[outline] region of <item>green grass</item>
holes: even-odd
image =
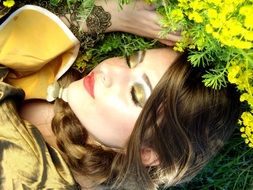
[[[253,190],[253,149],[248,148],[243,139],[240,137],[239,130],[236,130],[232,137],[217,156],[213,158],[209,164],[190,182],[177,187],[168,188],[167,190],[220,190]]]
[[[104,38],[103,41],[98,42],[94,47],[89,49],[85,52],[84,52],[90,59],[86,64],[86,72],[89,72],[92,68],[105,59],[115,56],[120,56],[131,55],[134,51],[148,49],[156,47],[160,47],[165,46],[153,40],[151,40],[134,35],[125,33],[116,32],[112,33],[107,33]]]

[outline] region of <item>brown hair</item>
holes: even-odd
[[[110,168],[111,162],[116,153],[108,148],[105,149],[104,147],[87,143],[88,138],[88,134],[86,130],[82,125],[71,109],[68,104],[61,99],[56,99],[54,106],[55,115],[52,121],[52,129],[56,137],[57,145],[61,152],[65,160],[73,172],[79,175],[83,175],[90,179],[95,181],[97,185],[101,184],[107,180],[110,172]],[[80,78],[80,74],[75,70],[71,70],[59,80],[59,84],[63,87],[68,86],[72,82]]]
[[[57,138],[57,144],[66,157],[66,160],[72,170],[86,176],[100,184],[109,184],[115,189],[124,189],[123,186],[128,186],[129,181],[135,181],[139,186],[134,189],[154,189],[161,185],[170,186],[178,184],[191,179],[222,146],[229,137],[233,131],[239,114],[239,97],[234,87],[230,86],[220,90],[216,90],[205,87],[202,81],[203,69],[198,68],[194,68],[187,62],[186,55],[183,55],[168,69],[152,93],[145,105],[135,125],[135,127],[130,137],[126,153],[122,154],[109,149],[105,149],[100,146],[91,145],[86,143],[88,135],[84,127],[83,127],[67,105],[62,100],[57,100],[56,105],[56,114],[52,124],[53,130]],[[142,164],[140,151],[142,146],[146,146],[151,148],[158,154],[160,163],[158,166],[146,167]]]

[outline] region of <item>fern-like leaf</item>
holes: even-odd
[[[204,83],[206,87],[210,87],[214,89],[221,89],[222,87],[226,87],[227,85],[226,74],[226,70],[225,68],[221,68],[219,69],[212,69],[202,76],[203,80]]]

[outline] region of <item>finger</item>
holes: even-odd
[[[138,4],[139,9],[143,9],[149,11],[155,11],[156,7],[154,4],[151,4],[142,0],[140,0],[138,1],[139,5]]]
[[[175,31],[171,32],[164,37],[165,38],[172,41],[177,42],[181,40],[182,38],[181,34],[181,30],[177,30],[179,31]],[[159,14],[157,13],[156,12],[154,16],[153,14],[153,17],[156,23],[157,27],[159,27],[159,30],[162,31],[163,29],[162,24],[161,26],[161,22],[160,22],[163,17]]]
[[[175,31],[171,32],[171,34],[179,36],[181,36],[181,32],[183,31],[180,30]]]
[[[161,43],[166,45],[169,46],[175,46],[176,42],[175,42],[168,40],[160,39],[159,42],[161,42]]]
[[[165,38],[171,41],[176,42],[180,41],[182,38],[182,36],[180,35],[174,35],[176,34],[169,33],[169,34],[165,36]]]
[[[149,4],[145,2],[144,9],[150,11],[155,11],[156,8],[155,5],[151,4]]]

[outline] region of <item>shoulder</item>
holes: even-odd
[[[0,162],[1,168],[0,177],[2,181],[0,185],[0,189],[9,189],[15,186],[17,189],[27,187],[28,189],[36,187],[39,189],[45,188],[52,189],[77,189],[75,182],[69,169],[59,153],[54,148],[47,145],[38,129],[28,122],[21,119],[17,109],[23,103],[24,97],[24,93],[22,89],[15,87],[4,82],[3,81],[8,72],[8,69],[4,67],[0,67],[0,142]],[[48,176],[45,180],[43,177],[44,175]],[[60,171],[57,170],[61,167]],[[40,183],[36,182],[40,181]]]
[[[5,99],[0,105],[0,157],[0,162],[1,168],[0,177],[2,180],[0,188],[7,189],[14,187],[18,189],[22,189],[25,187],[28,189],[32,188],[41,189],[77,189],[77,186],[73,178],[71,173],[59,152],[52,147],[46,144],[40,132],[31,124],[21,119],[13,103],[10,99]],[[42,176],[48,176],[45,178]]]

